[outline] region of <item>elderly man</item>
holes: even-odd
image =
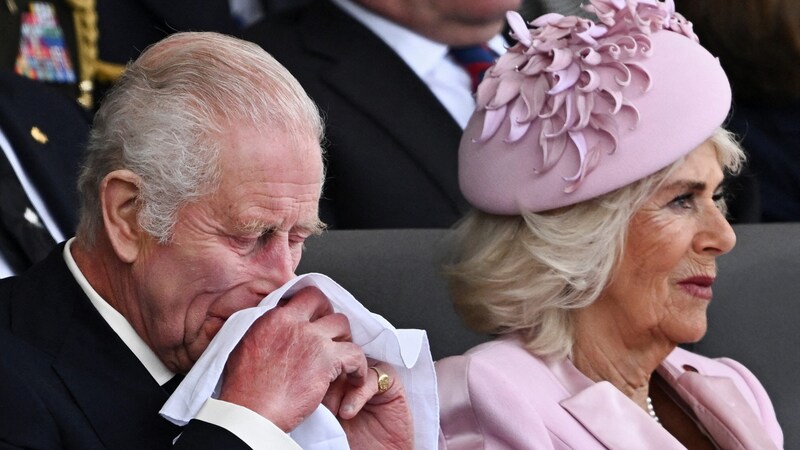
[[[181,430],[158,416],[175,374],[187,373],[231,314],[256,303],[293,277],[306,238],[322,229],[317,213],[323,175],[320,141],[323,129],[317,109],[291,75],[258,46],[214,33],[179,33],[151,47],[129,68],[98,110],[79,187],[83,203],[77,235],[21,276],[0,281],[0,448],[135,449],[184,448],[297,448],[287,435],[322,402],[341,419],[352,448],[411,448],[412,425],[401,383],[378,387],[378,372],[392,372],[386,364],[370,371],[362,350],[350,341],[350,325],[317,290],[303,290],[255,323],[227,361],[219,399],[209,399],[196,418]]]

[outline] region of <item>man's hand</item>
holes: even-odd
[[[337,416],[347,435],[350,446],[353,450],[368,449],[377,449],[408,450],[413,448],[413,422],[407,403],[403,386],[391,366],[384,363],[373,364],[388,375],[393,384],[383,394],[379,393],[378,378],[376,371],[370,369],[363,385],[355,387],[344,376],[333,382],[322,403]]]
[[[345,316],[334,312],[330,303],[316,288],[305,288],[297,293],[284,304],[273,309],[256,321],[231,354],[224,370],[220,399],[246,407],[258,413],[286,432],[291,431],[317,408],[328,391],[332,382],[340,380],[351,387],[363,386],[368,372],[366,359],[360,347],[352,343],[349,322]]]

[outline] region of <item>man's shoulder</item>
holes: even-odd
[[[85,299],[85,304],[90,303],[67,267],[62,254],[64,244],[60,244],[43,260],[20,275],[0,280],[0,328],[1,328],[47,353],[53,353],[60,345],[63,333],[73,318],[76,304],[81,304],[78,300]]]
[[[58,440],[58,431],[51,415],[46,413],[47,408],[46,403],[50,388],[55,380],[48,377],[50,362],[42,352],[10,333],[4,322],[0,329],[0,381],[0,402],[3,406],[0,416],[0,442],[23,446],[47,445]]]
[[[54,247],[50,253],[44,259],[21,274],[0,280],[0,303],[4,304],[21,301],[29,302],[40,301],[35,299],[25,300],[33,296],[39,296],[41,301],[47,301],[70,293],[74,294],[76,289],[66,289],[71,286],[79,290],[77,283],[67,267],[63,257],[64,242]]]
[[[20,276],[0,281],[0,406],[0,442],[13,444],[14,448],[62,448],[66,449],[123,448],[167,448],[178,432],[177,428],[159,417],[157,413],[167,396],[136,357],[115,334],[92,305],[66,266],[62,256],[63,244],[44,260]],[[14,411],[15,417],[6,417],[6,411]],[[118,420],[123,416],[133,428]]]

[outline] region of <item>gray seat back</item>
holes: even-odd
[[[471,332],[460,321],[451,304],[445,280],[439,275],[439,265],[447,246],[445,239],[448,234],[447,229],[400,229],[396,230],[334,230],[325,232],[322,236],[308,240],[298,273],[319,272],[328,275],[349,291],[371,311],[383,316],[398,328],[419,328],[427,331],[434,359],[462,353],[478,343],[488,339]]]
[[[714,286],[714,297],[709,308],[707,335],[692,348],[695,352],[711,357],[727,356],[741,362],[756,375],[769,393],[785,435],[785,449],[800,449],[800,383],[797,378],[800,373],[800,335],[798,328],[800,321],[800,223],[779,224],[744,224],[735,226],[738,244],[730,253],[719,258],[718,278]]]

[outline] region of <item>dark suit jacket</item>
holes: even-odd
[[[0,69],[0,126],[29,180],[36,188],[47,210],[65,236],[74,234],[78,218],[77,177],[89,131],[89,119],[86,112],[67,95],[39,82],[34,81]],[[2,253],[16,261],[16,270],[23,270],[46,255],[50,247],[40,245],[38,241],[29,237],[38,231],[21,226],[8,228],[0,243]],[[0,218],[5,223],[22,222],[23,205],[30,203],[17,180],[8,180],[4,183],[14,183],[17,188],[1,193],[14,197],[0,199],[5,206],[0,209]],[[46,142],[36,139],[32,131],[34,127],[46,137]],[[0,153],[1,164],[11,169],[5,161],[5,155]],[[13,202],[20,207],[9,207],[8,202]]]
[[[239,31],[231,14],[227,0],[204,0],[200,2],[193,0],[97,0],[96,7],[98,18],[98,56],[100,60],[125,66],[129,61],[134,60],[149,46],[178,31],[214,31],[226,34],[235,34]],[[95,81],[95,100],[100,102],[112,85],[105,82]]]
[[[61,449],[148,449],[171,448],[174,437],[182,433],[176,447],[191,449],[216,448],[250,448],[229,432],[201,421],[193,421],[182,429],[159,417],[158,412],[168,396],[93,307],[67,268],[62,256],[63,243],[43,261],[21,276],[0,280],[0,448]]]
[[[468,208],[458,188],[457,157],[461,129],[429,89],[391,48],[365,27],[327,0],[322,0],[259,24],[245,31],[245,37],[259,44],[290,70],[321,109],[327,123],[327,178],[322,205],[322,219],[337,228],[395,228],[450,227]]]
[[[74,101],[47,86],[9,72],[0,70],[0,125],[31,182],[35,185],[50,213],[64,234],[68,236],[74,233],[78,218],[77,178],[90,128],[90,119],[85,111]],[[31,134],[32,127],[36,127],[48,137],[47,143],[38,142]]]
[[[800,146],[800,99],[786,101],[781,104],[752,104],[740,103],[735,107],[728,127],[742,137],[742,144],[748,154],[748,168],[757,181],[756,193],[760,207],[760,221],[769,222],[800,222],[800,157],[798,153]]]
[[[99,58],[104,61],[125,65],[128,61],[136,59],[143,50],[150,45],[177,31],[216,31],[227,34],[234,34],[237,30],[229,9],[228,0],[206,0],[199,2],[192,0],[173,0],[169,1],[151,0],[98,0],[96,6],[98,17],[98,29],[100,38],[98,42]]]

